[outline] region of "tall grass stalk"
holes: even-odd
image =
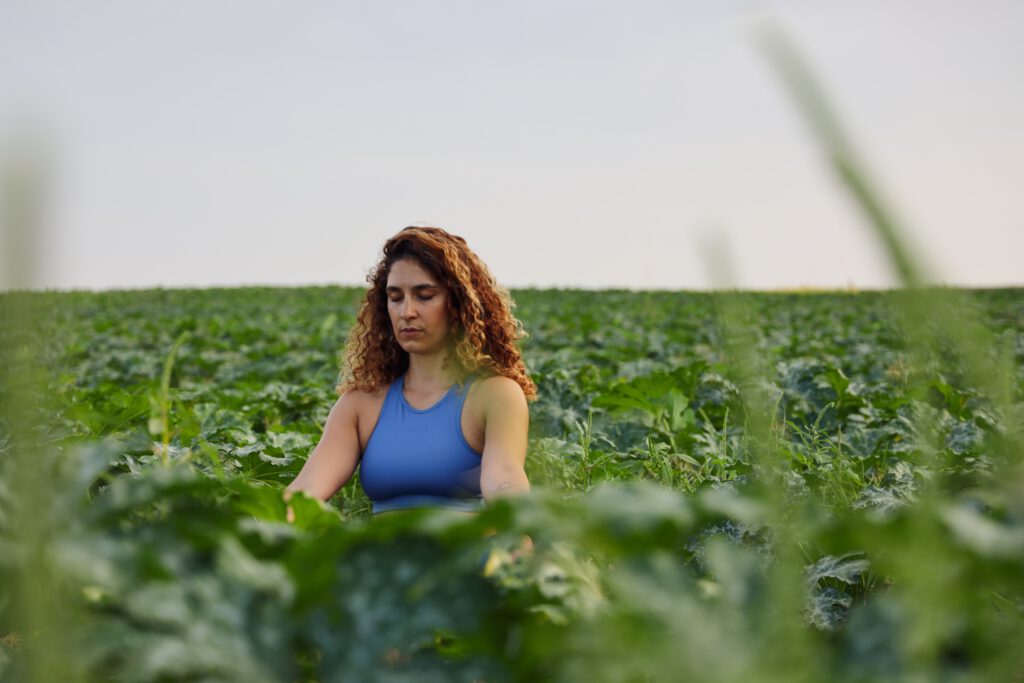
[[[160,388],[158,397],[159,415],[159,423],[162,436],[162,444],[161,459],[164,466],[169,466],[170,435],[170,413],[172,401],[170,394],[170,386],[175,357],[181,347],[188,339],[190,335],[189,331],[184,331],[178,337],[172,346],[164,363],[161,378]]]
[[[910,245],[907,232],[884,201],[818,81],[790,39],[778,25],[763,22],[753,35],[760,49],[784,81],[837,177],[866,215],[869,227],[885,248],[895,277],[905,289],[896,296],[905,320],[905,331],[913,364],[922,369],[930,357],[939,355],[940,335],[951,340],[968,378],[1002,415],[1012,438],[999,440],[994,487],[1003,487],[1003,498],[1020,513],[1020,499],[1014,495],[1021,490],[1021,425],[1014,418],[1011,358],[980,320],[980,315],[963,293],[926,286],[931,280]],[[969,588],[962,585],[949,552],[949,528],[941,522],[951,503],[939,477],[925,483],[917,505],[884,553],[911,621],[905,632],[906,652],[915,669],[929,680],[937,680],[947,653],[969,637],[957,616],[969,611]],[[918,432],[927,438],[921,446],[928,466],[936,472],[942,465],[932,454],[940,452],[935,426],[926,415],[918,415]],[[1003,669],[1020,659],[1020,654],[1009,654]]]
[[[910,242],[908,232],[882,197],[865,162],[861,159],[817,79],[793,42],[777,24],[761,23],[754,32],[755,41],[788,88],[838,179],[865,214],[867,226],[881,243],[889,259],[893,274],[906,291],[898,298],[908,322],[907,331],[913,350],[919,353],[929,348],[935,340],[934,330],[939,330],[953,341],[958,352],[963,355],[970,378],[1006,415],[1012,404],[1012,358],[1003,344],[998,343],[990,331],[981,321],[978,311],[961,291],[933,287],[934,279]],[[1012,455],[1019,459],[1020,453],[1018,448]]]
[[[44,298],[25,291],[9,295],[0,311],[3,329],[0,333],[0,430],[5,431],[10,449],[0,464],[3,482],[0,500],[0,523],[8,526],[3,535],[12,540],[0,556],[0,567],[12,580],[12,585],[0,587],[0,636],[20,654],[5,673],[14,680],[36,683],[82,680],[71,650],[69,625],[74,621],[74,603],[65,602],[49,542],[55,533],[50,497],[54,463],[53,450],[39,445],[40,416],[44,409],[45,372],[33,334],[38,322],[46,317]],[[46,185],[45,161],[36,150],[17,149],[3,165],[0,180],[0,247],[7,271],[3,284],[14,290],[28,289],[34,285]]]
[[[762,681],[819,681],[827,677],[819,658],[814,656],[815,644],[804,622],[805,594],[803,587],[804,554],[799,542],[806,535],[802,510],[795,513],[786,497],[785,474],[785,455],[779,447],[778,399],[769,392],[771,369],[757,349],[757,328],[750,322],[756,319],[744,294],[730,289],[734,282],[733,270],[724,243],[708,243],[704,253],[718,279],[714,301],[716,315],[733,381],[741,388],[745,437],[748,453],[754,460],[756,494],[765,506],[765,526],[772,531],[774,562],[768,573],[766,603],[769,614],[765,617],[777,630],[773,647],[762,649]]]

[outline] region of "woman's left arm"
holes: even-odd
[[[498,497],[527,493],[531,488],[524,469],[528,442],[529,415],[526,398],[520,385],[510,378],[499,376],[484,379],[482,396],[485,437],[485,443],[482,457],[480,482],[483,498],[488,502]]]

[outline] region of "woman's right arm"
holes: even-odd
[[[359,460],[359,446],[356,405],[359,397],[353,392],[347,392],[336,401],[328,416],[321,439],[294,480],[287,486],[283,494],[285,501],[289,500],[295,492],[301,490],[324,501],[328,500],[351,479]],[[287,515],[289,522],[294,521],[294,512],[289,506]]]

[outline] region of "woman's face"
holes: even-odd
[[[406,258],[393,263],[389,272],[386,287],[389,315],[395,337],[402,349],[410,353],[431,353],[445,348],[448,342],[450,323],[447,304],[449,294],[444,284],[439,282],[414,259]]]

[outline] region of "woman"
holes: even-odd
[[[527,401],[536,397],[536,389],[526,372],[515,342],[524,335],[506,290],[498,286],[484,264],[461,238],[434,227],[407,227],[386,242],[381,260],[368,276],[369,287],[346,346],[340,397],[330,411],[321,440],[284,494],[287,501],[298,489],[326,501],[348,482],[359,464],[361,484],[372,502],[374,514],[413,507],[441,506],[473,511],[496,497],[529,492],[524,466],[527,447],[528,415]]]

